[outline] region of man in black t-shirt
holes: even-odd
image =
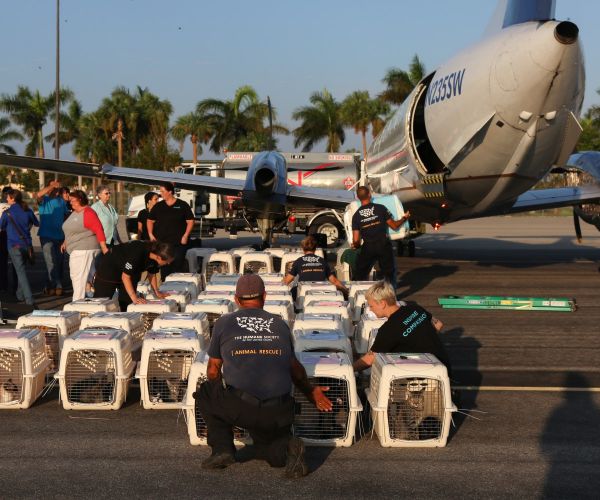
[[[352,247],[361,249],[356,265],[356,275],[352,279],[359,280],[366,280],[373,266],[377,261],[385,280],[390,281],[395,291],[396,285],[396,278],[395,261],[392,246],[387,234],[387,226],[397,231],[409,218],[411,213],[407,212],[400,220],[394,220],[391,213],[384,205],[372,203],[370,191],[367,187],[362,186],[357,189],[357,196],[362,204],[352,217],[353,240]],[[361,238],[363,241],[362,248],[360,242]]]
[[[172,264],[161,268],[161,275],[164,280],[169,273],[182,272],[190,234],[194,225],[194,216],[188,203],[174,197],[174,185],[170,182],[163,182],[160,186],[160,195],[163,200],[155,204],[150,212],[147,221],[148,234],[151,241],[160,241],[172,244],[175,250],[175,258]]]
[[[108,252],[100,257],[97,267],[94,283],[94,297],[112,297],[115,291],[118,290],[119,303],[121,310],[125,311],[130,303],[145,303],[144,299],[137,296],[136,287],[142,273],[147,271],[149,280],[157,298],[164,298],[163,294],[159,291],[156,276],[160,267],[167,265],[173,261],[174,251],[173,246],[167,243],[138,241],[136,240],[115,246]]]
[[[295,357],[290,330],[281,318],[262,309],[266,295],[263,280],[256,274],[241,275],[236,285],[235,300],[241,310],[223,316],[215,323],[208,353],[207,382],[203,383],[196,394],[196,411],[201,414],[207,425],[209,445],[212,449],[212,455],[201,463],[204,469],[224,469],[235,462],[235,449],[233,439],[233,425],[246,429],[252,437],[257,457],[266,459],[272,467],[286,467],[286,476],[293,478],[302,477],[308,473],[303,456],[304,449],[301,439],[291,437],[291,428],[294,418],[294,399],[291,395],[292,382],[311,400],[320,411],[331,411],[332,405],[324,393],[329,388],[313,387],[309,382],[304,368]]]
[[[314,254],[317,248],[317,241],[311,236],[302,240],[301,245],[304,255],[295,260],[290,271],[284,278],[284,284],[291,284],[297,275],[299,281],[328,281],[335,285],[337,289],[348,295],[348,290],[337,278],[332,272],[329,265],[326,260]]]
[[[369,351],[353,364],[355,371],[361,371],[370,367],[374,361],[376,353],[429,353],[435,355],[447,368],[450,376],[450,365],[448,356],[439,336],[439,332],[443,326],[442,322],[435,318],[426,310],[414,302],[396,302],[395,292],[389,283],[379,282],[372,286],[366,293],[366,300],[372,312],[379,318],[386,317],[387,321],[380,327],[374,342]]]

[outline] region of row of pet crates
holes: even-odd
[[[450,388],[446,368],[434,356],[427,354],[377,354],[373,366],[367,398],[371,406],[375,432],[384,446],[445,446],[452,412],[456,410],[451,401]],[[65,409],[119,409],[125,400],[135,364],[132,357],[132,336],[119,328],[91,329],[77,331],[65,339],[56,377],[59,381],[61,401]],[[207,357],[195,330],[172,327],[148,332],[145,336],[138,373],[144,407],[152,409],[186,408],[190,441],[194,444],[206,443],[206,426],[197,410],[193,395],[206,377]],[[350,446],[354,440],[358,413],[362,410],[349,355],[337,352],[299,352],[298,357],[313,384],[330,388],[325,392],[333,405],[332,412],[320,412],[298,391],[293,392],[297,402],[293,433],[313,445]],[[38,330],[0,330],[0,408],[28,408],[42,392],[50,363],[42,332]],[[239,429],[240,439],[248,436]]]

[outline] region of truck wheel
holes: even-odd
[[[320,234],[324,234],[327,238],[327,248],[332,248],[340,246],[345,239],[345,235],[344,230],[337,219],[333,216],[324,216],[317,219],[309,226],[308,233],[309,235]]]

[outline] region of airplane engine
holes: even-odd
[[[592,151],[573,154],[569,159],[567,167],[564,170],[569,178],[568,184],[574,186],[579,186],[600,183],[600,153]],[[578,240],[581,241],[581,231],[579,223],[579,219],[594,226],[600,231],[600,204],[596,203],[588,203],[573,207],[573,210],[575,230]]]

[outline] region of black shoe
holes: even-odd
[[[203,461],[201,465],[203,469],[211,470],[224,469],[231,465],[235,463],[235,458],[232,454],[228,453],[218,453],[211,456]]]
[[[285,471],[285,477],[293,479],[302,478],[308,474],[308,468],[304,459],[304,445],[301,439],[293,436],[288,443],[287,456],[287,461]]]

